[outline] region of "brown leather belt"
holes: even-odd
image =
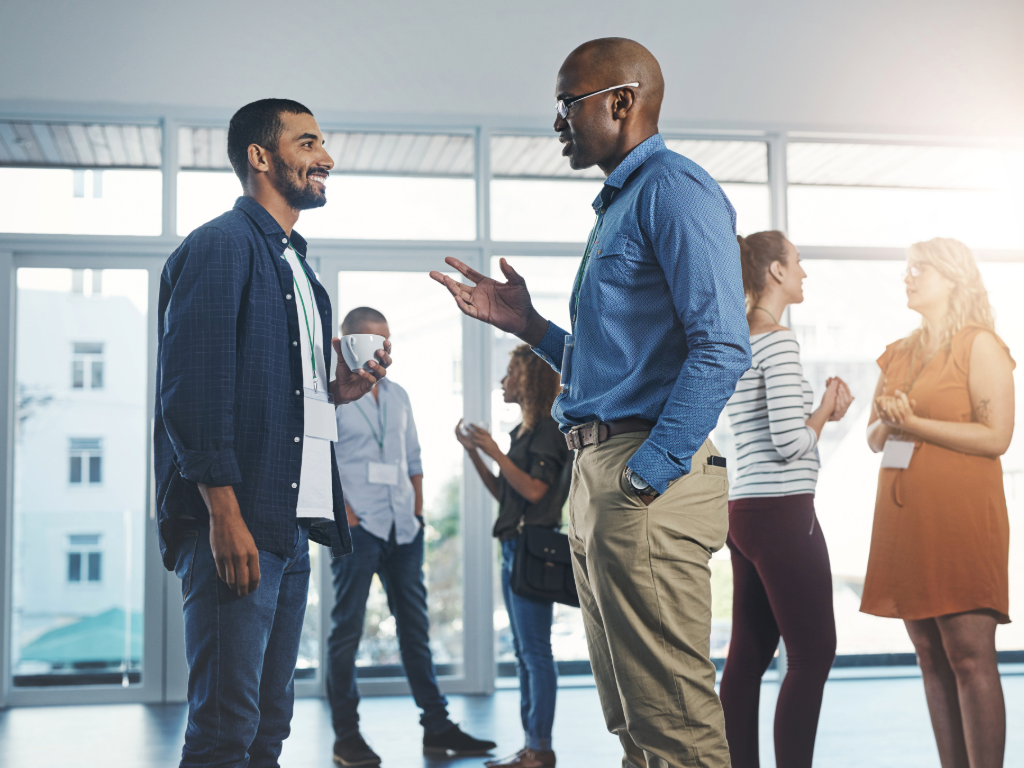
[[[576,427],[565,435],[567,445],[570,450],[578,450],[586,446],[597,445],[606,441],[611,437],[620,434],[633,432],[650,431],[655,424],[648,420],[636,417],[631,417],[610,422],[595,422]]]

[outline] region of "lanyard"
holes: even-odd
[[[908,395],[910,391],[916,383],[925,369],[939,352],[937,351],[927,361],[923,361],[922,367],[912,382],[910,378],[918,356],[923,347],[923,337],[919,342],[916,349],[909,369],[905,381],[903,392]]]
[[[314,341],[314,335],[307,310],[306,305],[301,289],[293,272],[293,282],[302,307],[309,345],[313,384],[313,390],[317,392],[318,386],[316,364],[316,353]],[[303,269],[303,273],[310,297],[310,304],[312,308],[316,308],[315,299],[312,291],[311,282]],[[301,260],[299,260],[297,252],[289,242],[289,246],[296,255],[296,260],[302,270]]]
[[[379,435],[368,417],[357,401],[354,404],[366,422],[370,429],[374,440],[378,446],[382,459],[384,455],[384,437],[386,432],[387,420],[386,403],[381,403],[381,408],[378,412],[378,425],[381,431]],[[380,422],[381,412],[383,415],[383,423]]]
[[[571,322],[574,330],[575,323],[578,312],[578,303],[584,275],[603,220],[605,210],[603,206],[598,212],[597,218],[589,236],[585,252],[576,276],[573,287],[573,292],[570,309],[571,313]]]

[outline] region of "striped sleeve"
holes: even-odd
[[[804,404],[803,371],[799,355],[799,345],[795,338],[788,334],[764,350],[764,357],[759,361],[764,377],[770,435],[772,443],[779,456],[788,463],[813,453],[817,443],[817,435],[806,423]]]

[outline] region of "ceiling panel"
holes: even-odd
[[[31,121],[0,121],[0,166],[72,168],[81,167],[108,168],[159,168],[161,164],[161,128],[155,125],[94,124]]]
[[[788,181],[792,184],[810,185],[964,189],[1006,189],[1018,186],[1024,175],[1024,150],[990,148],[812,142],[790,142],[787,149]]]

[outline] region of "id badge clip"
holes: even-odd
[[[914,452],[915,443],[911,441],[901,440],[894,437],[889,437],[885,444],[881,465],[881,468],[908,469]]]
[[[306,387],[304,391],[304,431],[306,436],[338,442],[337,424],[334,405],[330,393]]]

